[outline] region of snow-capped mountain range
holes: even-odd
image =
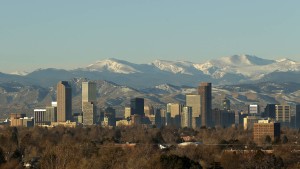
[[[139,65],[116,59],[108,59],[97,62],[88,66],[84,69],[91,71],[110,71],[116,73],[130,74],[135,73],[141,73],[146,71],[141,67],[146,66],[151,67],[154,69],[158,69],[162,71],[169,72],[175,74],[179,74],[194,75],[198,73],[203,73],[217,79],[220,78],[229,73],[234,74],[240,74],[244,76],[248,77],[252,79],[258,79],[269,73],[277,71],[285,72],[290,71],[300,71],[300,62],[296,62],[285,58],[278,60],[269,60],[260,58],[255,56],[247,55],[232,55],[234,56],[223,57],[219,59],[212,60],[202,63],[194,63],[186,61],[176,61],[156,60],[151,63]]]
[[[300,79],[300,62],[293,61],[288,59],[273,60],[263,59],[256,56],[246,55],[233,55],[211,60],[201,63],[195,63],[187,61],[176,61],[156,60],[150,63],[144,64],[138,64],[113,58],[102,60],[90,65],[72,70],[54,69],[39,69],[30,73],[12,73],[22,76],[22,78],[40,81],[41,80],[43,85],[51,85],[55,83],[59,80],[67,80],[76,77],[83,77],[96,80],[108,80],[119,84],[126,85],[138,88],[143,88],[166,83],[177,85],[193,85],[197,84],[201,81],[209,81],[215,84],[233,84],[254,82],[282,80],[283,75],[285,81],[294,81],[296,75],[299,77],[295,79]]]

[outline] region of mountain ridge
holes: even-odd
[[[57,83],[57,81],[64,80],[68,80],[72,78],[86,78],[94,80],[106,80],[114,82],[118,84],[125,85],[136,88],[145,88],[166,83],[167,84],[173,84],[178,86],[185,85],[195,85],[200,81],[208,81],[218,85],[246,83],[253,83],[265,81],[266,77],[270,81],[278,80],[280,74],[285,74],[288,78],[284,78],[285,82],[300,81],[300,78],[295,78],[291,77],[294,75],[298,77],[300,72],[300,63],[286,58],[275,60],[264,59],[251,55],[233,55],[211,60],[201,63],[195,63],[187,61],[176,61],[158,60],[145,64],[138,64],[114,58],[101,60],[87,66],[70,70],[50,68],[42,69],[38,69],[32,72],[22,75],[17,75],[3,74],[0,78],[0,82],[12,80],[20,82],[29,83],[48,87]]]

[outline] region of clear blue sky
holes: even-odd
[[[33,70],[37,68],[55,67],[68,69],[87,65],[106,58],[115,58],[122,59],[137,63],[147,63],[155,59],[176,60],[186,60],[200,63],[210,59],[237,54],[250,54],[269,59],[288,58],[299,61],[300,55],[300,0],[285,1],[279,0],[256,0],[248,1],[234,0],[218,1],[190,0],[186,1],[180,0],[109,0],[105,1],[62,0],[43,1],[39,0],[9,0],[0,2],[0,72],[10,72],[16,70]]]

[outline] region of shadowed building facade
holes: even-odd
[[[133,115],[137,114],[143,117],[144,117],[145,113],[144,115],[144,99],[142,98],[134,98],[130,100],[130,103],[131,115]]]
[[[201,97],[201,126],[211,127],[212,123],[212,88],[211,83],[203,82],[202,82],[198,88],[198,93]]]
[[[296,128],[300,128],[300,105],[296,105],[296,115],[295,124]]]
[[[65,122],[68,120],[72,120],[72,89],[70,85],[67,81],[60,81],[57,85],[57,121],[60,122]]]

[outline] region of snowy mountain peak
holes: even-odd
[[[282,58],[284,59],[279,59],[275,61],[278,63],[283,63],[283,62],[292,64],[296,64],[298,63],[292,60],[287,58]]]
[[[120,60],[113,58],[109,58],[111,59],[106,59],[101,61],[97,61],[97,62],[86,67],[87,70],[92,71],[100,71],[100,72],[104,71],[108,71],[116,73],[128,74],[135,73],[139,72],[139,71],[132,67],[130,62]]]
[[[9,74],[13,75],[26,76],[28,73],[29,75],[29,72],[23,71],[17,71],[9,73]]]
[[[261,65],[266,65],[274,63],[276,61],[271,60],[263,59],[256,56],[248,55],[232,55],[234,56],[230,56],[219,58],[221,59],[214,60],[211,62],[216,62],[220,64],[220,62],[223,62],[223,64],[234,66],[244,66]]]
[[[187,74],[191,75],[193,73],[187,69],[189,69],[191,68],[193,64],[191,62],[183,61],[175,61],[157,60],[153,61],[155,62],[150,63],[150,64],[159,69],[163,71],[171,72],[177,74]]]

